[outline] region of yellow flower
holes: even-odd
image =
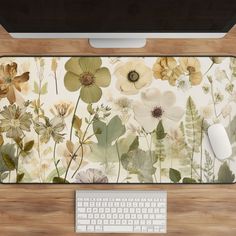
[[[10,103],[11,104],[12,104],[17,101],[16,100],[15,89],[21,92],[21,83],[27,82],[29,79],[29,72],[26,72],[21,75],[17,76],[17,65],[14,61],[13,63],[5,65],[1,64],[0,67],[0,99],[6,97]]]
[[[225,58],[226,57],[210,57],[210,58],[214,64],[218,64],[222,63]]]
[[[100,57],[72,57],[67,61],[65,65],[66,73],[64,79],[64,84],[67,90],[72,92],[80,90],[80,96],[83,101],[88,104],[97,102],[101,99],[102,95],[102,89],[99,87],[108,87],[111,81],[111,77],[109,69],[105,67],[101,67],[102,61]]]
[[[202,74],[200,68],[200,63],[198,59],[194,57],[183,57],[179,59],[180,65],[183,71],[189,76],[189,80],[192,86],[193,85],[199,85],[201,83],[202,79]]]
[[[71,170],[75,170],[76,169],[80,166],[81,168],[85,166],[87,163],[87,161],[83,159],[91,152],[91,150],[89,144],[83,144],[83,147],[79,142],[77,143],[72,143],[71,141],[67,141],[66,144],[64,143],[59,146],[57,150],[57,154],[62,157],[62,164],[66,169],[71,161],[70,168]]]
[[[116,87],[123,93],[129,95],[137,94],[141,88],[147,86],[151,83],[152,79],[152,70],[148,67],[145,65],[144,61],[140,59],[136,60],[129,61],[125,63],[120,63],[115,70],[115,73],[114,73],[117,78]]]
[[[64,101],[60,101],[62,102],[59,102],[55,104],[54,105],[50,110],[53,115],[56,116],[63,118],[65,118],[69,116],[72,112],[74,108],[72,104],[72,103]]]
[[[157,59],[154,65],[153,66],[154,77],[157,79],[166,80],[168,80],[169,84],[173,85],[173,87],[176,83],[176,81],[183,73],[180,67],[179,65],[178,67],[177,61],[172,57],[163,57],[158,59]]]

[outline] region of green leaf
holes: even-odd
[[[6,154],[14,161],[15,166],[17,166],[18,158],[16,156],[16,152],[15,145],[13,144],[5,144],[0,147],[0,173],[2,173],[8,171],[9,171],[9,169],[6,165],[4,160],[3,159],[3,155]]]
[[[0,146],[2,146],[4,144],[4,140],[2,134],[0,134]]]
[[[230,169],[227,163],[228,162],[224,162],[220,167],[219,169],[218,176],[218,182],[221,183],[233,183],[235,179],[235,175],[233,173]]]
[[[82,125],[82,119],[81,119],[77,116],[75,115],[73,119],[73,128],[77,129],[75,130],[80,130],[80,129]]]
[[[121,119],[117,116],[116,116],[112,118],[109,123],[107,127],[107,143],[110,143],[118,138],[124,134],[126,130],[124,125],[122,123]]]
[[[113,141],[114,141],[125,133],[125,127],[122,123],[121,119],[117,116],[114,116],[107,125],[103,122],[99,120],[94,122],[93,125],[93,129],[96,137],[98,141],[98,144],[102,146],[106,146],[111,145]],[[101,132],[97,132],[98,129]]]
[[[53,183],[61,184],[68,183],[70,183],[68,181],[63,178],[59,177],[54,177],[53,179]]]
[[[87,106],[87,110],[91,116],[92,115],[95,113],[95,112],[93,108],[92,109],[92,104],[90,104]]]
[[[236,143],[236,116],[234,116],[234,117],[226,129],[228,135],[231,143],[232,145],[235,141]]]
[[[91,151],[90,155],[88,157],[89,160],[95,162],[99,162],[104,164],[114,162],[119,162],[116,146],[115,144],[113,145],[104,146],[96,143],[94,143],[90,145]],[[132,144],[136,136],[130,134],[123,138],[121,138],[117,141],[117,145],[119,150],[119,154],[120,156],[123,154],[128,152],[131,144]]]
[[[24,152],[28,152],[31,151],[32,147],[33,149],[34,144],[34,140],[32,140],[30,141],[26,143],[25,142],[24,148]]]
[[[134,140],[130,146],[128,151],[131,151],[137,149],[139,146],[139,138],[137,135]]]
[[[20,183],[24,177],[24,173],[20,173],[22,174],[17,174],[17,183]]]
[[[155,131],[156,135],[156,139],[159,140],[164,139],[165,138],[167,134],[164,132],[164,128],[162,122],[163,121],[159,121],[159,122]]]
[[[37,94],[39,94],[39,90],[40,92],[39,87],[39,86],[37,82],[35,80],[34,83],[34,88],[33,92]]]
[[[201,140],[202,134],[201,136],[202,128],[202,124],[201,117],[200,117],[196,108],[196,105],[190,95],[187,101],[186,108],[185,127],[186,132],[185,130],[188,145],[193,151],[194,152],[199,152],[199,149],[201,144]]]
[[[48,90],[47,92],[47,87],[48,83],[45,83],[41,88],[40,94],[43,95],[47,94]]]
[[[2,157],[4,162],[9,171],[15,170],[16,168],[15,163],[14,162],[8,154],[4,153],[3,152]]]
[[[169,170],[169,177],[172,182],[177,183],[181,180],[181,174],[178,170],[171,168]]]
[[[154,166],[157,160],[150,155],[150,153],[146,151],[144,151],[140,149],[136,149],[128,153],[123,154],[121,157],[121,163],[124,169],[126,169],[129,173],[130,174],[137,174],[139,181],[143,183],[152,183],[153,181],[152,175],[155,173],[156,169]]]
[[[55,169],[51,171],[47,177],[45,182],[48,182],[46,183],[53,181],[53,178],[57,176],[57,170]],[[66,169],[63,167],[59,167],[58,169],[60,177],[61,176],[66,172]]]
[[[7,178],[9,174],[10,173],[4,172],[6,173],[0,173],[0,182],[1,182]]]
[[[183,183],[190,183],[188,184],[192,183],[196,183],[198,182],[194,179],[188,177],[184,177],[186,178],[183,178]]]

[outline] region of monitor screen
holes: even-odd
[[[94,32],[95,33],[121,33],[141,33],[150,32],[154,33],[163,32],[184,32],[188,33],[195,32],[228,32],[232,26],[236,23],[236,0],[154,0],[15,0],[7,1],[0,0],[1,4],[0,9],[0,24],[9,32],[23,32],[27,33],[38,32],[64,32],[69,33],[73,32],[84,33]]]

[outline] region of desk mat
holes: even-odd
[[[2,183],[231,183],[235,182],[236,130],[236,59],[231,57],[87,57],[4,57],[0,59],[0,171]],[[217,122],[223,123],[227,131],[233,148],[233,155],[225,161],[218,160],[211,149],[206,132],[208,126]]]

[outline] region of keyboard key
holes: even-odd
[[[128,225],[133,225],[133,220],[128,220]]]
[[[133,226],[121,225],[123,226],[114,225],[116,226],[104,226],[103,229],[104,232],[118,232],[116,231],[121,232],[133,232]]]
[[[86,212],[86,208],[78,208],[77,211],[79,213],[85,213]]]
[[[117,225],[121,225],[121,220],[115,220],[115,224]]]
[[[96,220],[92,219],[91,222],[92,225],[96,225]]]
[[[147,232],[147,226],[142,226],[142,232]]]
[[[88,227],[87,225],[87,230],[91,232],[93,232],[95,228],[93,227],[95,226],[90,225]]]
[[[79,231],[84,232],[85,232],[87,227],[86,226],[78,225],[77,228],[78,233]]]
[[[77,214],[77,218],[80,219],[87,219],[87,214]]]
[[[86,225],[90,224],[90,220],[83,220],[79,219],[78,222],[80,225]]]
[[[95,230],[99,232],[103,231],[103,227],[98,225],[96,225],[95,228]]]
[[[141,226],[134,226],[134,232],[141,232],[142,230],[141,231]]]

